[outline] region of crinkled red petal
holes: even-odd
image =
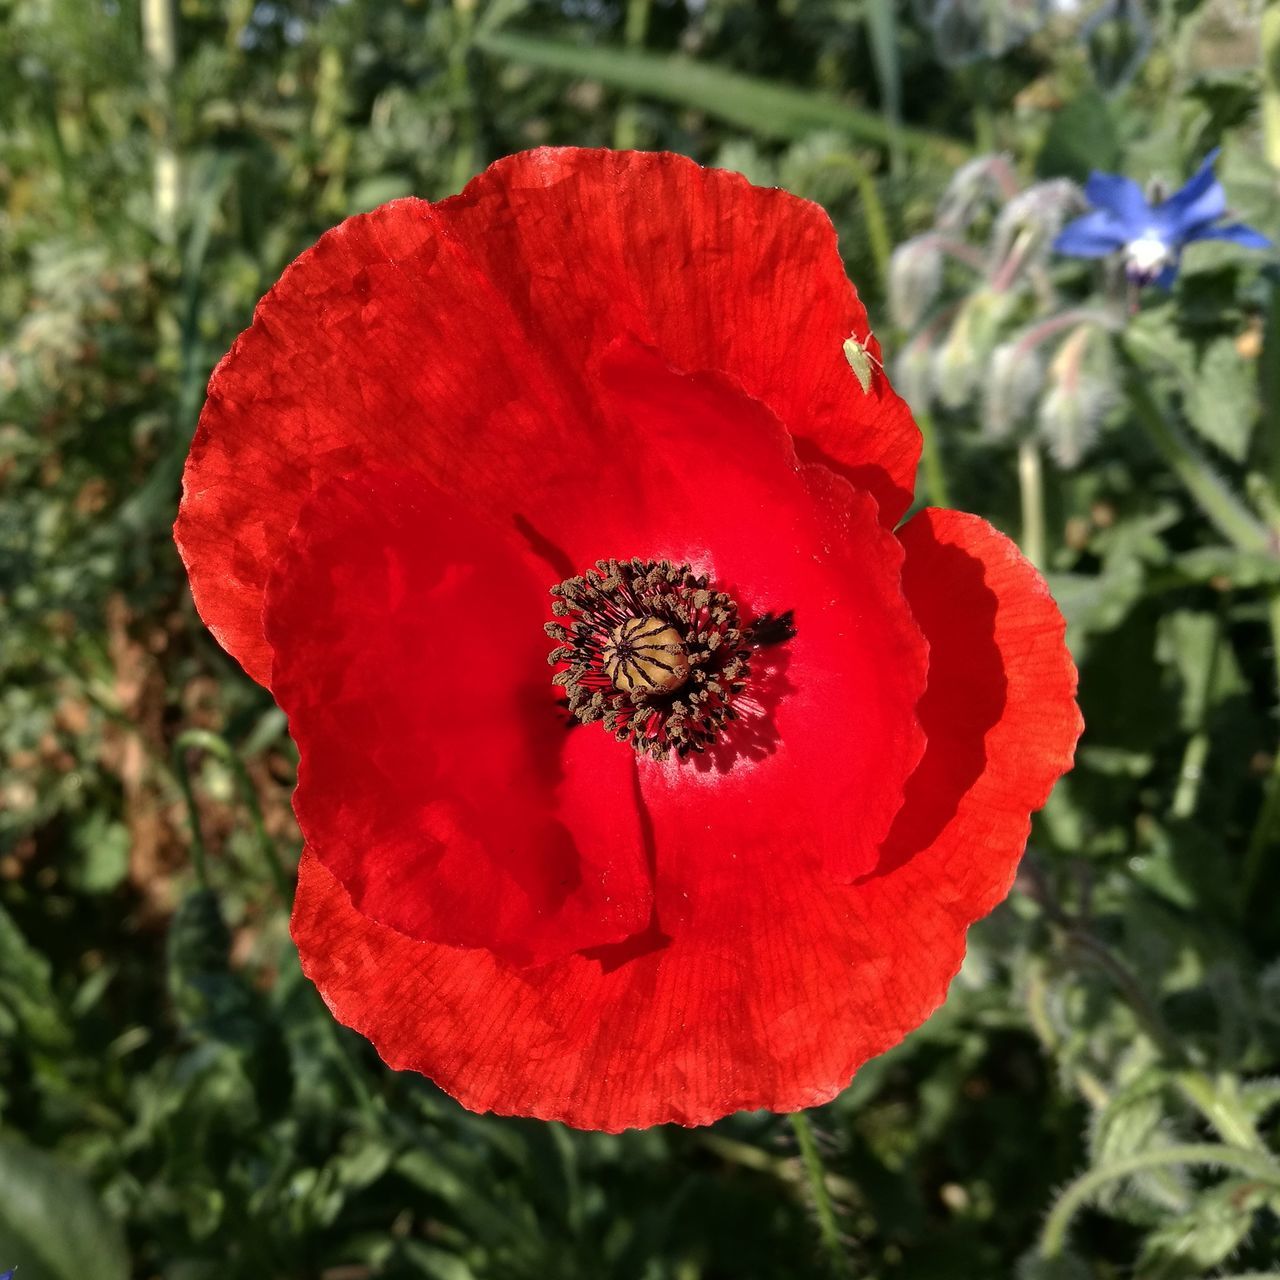
[[[362,473],[331,482],[308,501],[277,565],[267,596],[267,635],[276,652],[271,685],[289,716],[302,759],[295,808],[308,843],[367,916],[413,938],[494,949],[511,964],[535,964],[576,951],[695,929],[732,933],[757,885],[734,869],[762,855],[779,866],[819,868],[847,880],[869,871],[925,745],[914,710],[926,683],[927,648],[900,588],[902,547],[879,522],[874,502],[819,466],[799,464],[790,437],[768,410],[719,378],[677,374],[654,352],[625,340],[608,349],[596,372],[600,432],[626,464],[603,466],[537,531],[519,513],[501,525],[472,510],[469,495],[446,496],[412,473]],[[756,654],[737,720],[705,758],[640,762],[596,724],[566,728],[546,663],[550,586],[588,562],[588,547],[602,557],[687,561],[738,598],[744,624],[770,612],[794,616],[795,638]],[[651,920],[651,889],[656,880],[661,901]]]
[[[793,613],[796,635],[788,643],[760,650],[752,660],[753,681],[738,703],[740,718],[705,757],[640,763],[641,786],[659,855],[660,921],[669,932],[696,917],[697,929],[732,923],[742,896],[755,890],[733,867],[759,851],[781,864],[818,864],[835,876],[851,879],[875,867],[878,845],[902,804],[903,788],[925,749],[915,707],[925,687],[929,651],[902,593],[902,546],[879,521],[876,502],[821,466],[799,464],[789,435],[768,408],[714,377],[679,375],[649,350],[625,342],[614,346],[601,366],[599,381],[606,429],[633,462],[627,478],[638,500],[621,494],[620,546],[640,532],[641,555],[690,562],[738,600],[745,621],[769,614]]]
[[[763,856],[738,860],[737,874],[755,890],[743,896],[734,936],[691,930],[665,944],[589,957],[578,954],[535,969],[519,969],[486,953],[409,940],[357,912],[342,886],[312,853],[304,855],[292,927],[304,965],[338,1018],[371,1038],[389,1065],[425,1072],[472,1109],[561,1119],[576,1126],[612,1130],[667,1121],[702,1124],[739,1108],[795,1109],[832,1098],[862,1062],[894,1044],[938,1006],[962,959],[966,928],[1007,893],[1027,836],[1030,812],[1043,803],[1054,780],[1069,767],[1081,720],[1074,702],[1075,672],[1064,645],[1062,621],[1040,577],[1008,541],[974,516],[926,510],[904,528],[904,588],[932,649],[930,688],[919,709],[930,744],[905,811],[886,843],[880,868],[857,884],[845,884]]]
[[[494,512],[520,508],[535,525],[561,501],[566,479],[581,475],[603,443],[592,434],[590,370],[603,347],[628,332],[660,350],[674,367],[721,372],[771,409],[791,430],[803,458],[825,462],[877,498],[885,524],[892,526],[909,502],[919,441],[908,412],[880,375],[864,394],[840,354],[845,336],[868,337],[865,313],[843,271],[830,222],[817,206],[673,155],[565,149],[537,151],[499,161],[456,198],[434,205],[407,199],[346,221],[298,259],[261,303],[249,328],[215,371],[184,475],[184,496],[175,533],[201,614],[219,641],[263,684],[270,678],[270,652],[262,630],[262,597],[268,575],[306,498],[328,480],[373,465],[417,469],[445,492],[466,492]]]
[[[294,808],[307,841],[369,917],[411,936],[494,950],[513,963],[536,963],[586,947],[621,941],[643,929],[651,916],[652,889],[647,850],[636,811],[632,754],[600,732],[567,731],[568,714],[557,706],[546,659],[547,573],[521,543],[477,522],[464,505],[406,473],[363,473],[326,484],[305,506],[268,588],[267,631],[276,653],[271,680],[301,754]]]

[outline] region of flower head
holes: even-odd
[[[962,959],[965,929],[1008,892],[1034,810],[1069,763],[1080,726],[1061,619],[1039,576],[1008,541],[975,516],[926,510],[898,529],[910,501],[920,440],[905,406],[886,381],[862,305],[843,273],[830,220],[814,205],[672,155],[542,149],[499,161],[450,201],[401,200],[342,224],[291,266],[216,372],[187,465],[177,536],[199,609],[216,636],[286,709],[301,757],[295,807],[306,842],[292,924],[304,967],[338,1018],[370,1037],[389,1065],[425,1072],[470,1107],[612,1130],[667,1121],[701,1124],[739,1108],[795,1109],[833,1097],[862,1062],[892,1045],[938,1006]],[[850,336],[874,358],[863,387],[843,354]]]
[[[1127,277],[1138,286],[1153,282],[1168,289],[1176,278],[1185,245],[1199,240],[1224,240],[1252,248],[1270,248],[1270,241],[1259,232],[1241,223],[1223,223],[1228,210],[1225,191],[1212,170],[1218,155],[1217,148],[1209,153],[1191,179],[1174,194],[1153,206],[1136,183],[1126,176],[1094,172],[1084,187],[1085,195],[1095,208],[1067,225],[1054,241],[1057,252],[1090,259],[1120,252]]]

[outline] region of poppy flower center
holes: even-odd
[[[553,620],[545,625],[548,635],[558,643],[547,660],[558,668],[552,682],[565,688],[570,713],[581,723],[599,721],[616,738],[657,759],[705,751],[737,716],[733,702],[748,680],[753,649],[792,637],[791,615],[769,615],[744,626],[736,601],[686,565],[634,559],[599,561],[592,570],[551,587]]]
[[[602,651],[605,672],[618,690],[624,693],[642,692],[650,694],[672,694],[687,682],[691,671],[681,632],[662,618],[646,615],[630,619],[614,628]]]

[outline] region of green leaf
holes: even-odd
[[[1172,1145],[1172,1140],[1166,1132],[1163,1100],[1164,1076],[1158,1070],[1150,1069],[1115,1093],[1110,1102],[1095,1118],[1090,1137],[1090,1153],[1094,1165],[1106,1165],[1142,1152]],[[1133,1192],[1156,1205],[1177,1210],[1186,1209],[1189,1197],[1184,1182],[1172,1170],[1161,1169],[1134,1175],[1131,1180],[1105,1188],[1099,1195],[1099,1201],[1117,1212],[1128,1192]]]
[[[895,0],[867,0],[867,26],[885,118],[891,131],[890,142],[892,149],[896,140],[895,136],[901,125],[902,78],[899,57],[901,43],[898,31]]]
[[[183,900],[170,923],[166,949],[170,995],[182,1023],[190,1029],[232,1043],[246,1045],[253,1041],[251,998],[237,976],[230,971],[230,935],[216,893],[198,888]]]
[[[1248,688],[1228,645],[1222,641],[1220,620],[1213,614],[1176,610],[1160,619],[1157,658],[1176,671],[1182,685],[1181,722],[1184,729],[1195,730],[1201,726],[1208,710],[1235,695],[1247,695]]]
[[[1174,557],[1173,565],[1178,574],[1195,583],[1208,583],[1220,578],[1235,588],[1251,588],[1280,582],[1280,560],[1268,553],[1239,551],[1233,548],[1208,546],[1194,549]]]
[[[1236,462],[1244,462],[1259,414],[1257,378],[1254,365],[1241,356],[1231,338],[1222,338],[1209,345],[1189,386],[1185,408],[1188,419],[1199,435]]]
[[[34,1045],[44,1049],[60,1049],[70,1043],[70,1031],[61,1015],[51,982],[51,966],[45,958],[30,947],[10,916],[0,907],[0,1033],[9,1034],[19,1030]]]
[[[1232,1179],[1203,1192],[1189,1212],[1159,1226],[1145,1240],[1143,1259],[1168,1275],[1175,1263],[1188,1263],[1198,1271],[1220,1265],[1240,1246],[1251,1231],[1255,1213],[1264,1207],[1267,1191],[1255,1183],[1242,1179]]]
[[[489,54],[559,73],[601,81],[618,89],[695,108],[764,137],[800,138],[815,130],[832,129],[868,142],[886,146],[896,142],[908,151],[933,154],[956,164],[964,159],[968,150],[958,141],[915,128],[892,128],[877,114],[847,104],[828,95],[761,80],[685,57],[594,47],[506,32],[479,35],[476,44]]]
[[[119,887],[127,875],[130,843],[129,833],[123,824],[112,820],[103,812],[93,812],[73,830],[71,842],[75,856],[66,869],[68,882],[79,891],[89,894],[108,893]]]
[[[1067,621],[1072,650],[1079,658],[1084,636],[1112,630],[1120,625],[1143,594],[1145,578],[1142,566],[1134,559],[1123,559],[1114,564],[1108,564],[1101,574],[1053,573],[1048,575],[1053,594]]]
[[[1074,97],[1066,107],[1055,114],[1036,164],[1037,173],[1044,177],[1069,177],[1083,181],[1093,169],[1110,170],[1120,165],[1121,153],[1117,127],[1106,99],[1096,91],[1087,91]]]
[[[122,1229],[102,1208],[92,1190],[76,1171],[34,1148],[10,1139],[0,1139],[0,1256],[5,1266],[14,1266],[23,1280],[128,1280],[130,1269]]]

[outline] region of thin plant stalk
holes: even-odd
[[[1247,846],[1241,874],[1241,891],[1242,903],[1246,908],[1252,900],[1269,849],[1273,849],[1280,840],[1277,833],[1280,828],[1280,749],[1276,750],[1265,786],[1262,804]],[[1280,590],[1273,588],[1269,595],[1267,606],[1277,690],[1280,694]]]
[[[190,810],[193,836],[193,864],[198,860],[197,875],[203,887],[207,887],[206,864],[206,848],[200,833],[187,757],[188,751],[197,750],[213,754],[231,768],[249,816],[259,850],[278,894],[286,904],[290,901],[292,889],[291,881],[276,844],[267,831],[260,803],[248,772],[238,754],[224,739],[207,730],[193,729],[181,734],[175,743],[173,754],[176,771]]]
[[[1280,1189],[1280,1165],[1259,1152],[1214,1144],[1188,1144],[1160,1148],[1118,1160],[1090,1171],[1068,1186],[1049,1214],[1041,1234],[1040,1255],[1047,1259],[1061,1256],[1066,1246],[1069,1228],[1074,1215],[1109,1183],[1149,1170],[1184,1165],[1200,1165],[1236,1171]]]
[[[887,293],[893,246],[887,214],[870,169],[857,153],[846,151],[824,157],[821,167],[846,170],[853,179],[858,191],[859,207],[881,288]]]
[[[823,1248],[834,1274],[847,1278],[852,1274],[847,1253],[840,1236],[839,1225],[826,1180],[826,1175],[811,1122],[805,1112],[795,1112],[789,1118],[798,1143],[801,1159],[813,1199]]]
[[[1194,728],[1184,750],[1170,812],[1175,819],[1188,819],[1194,814],[1198,801],[1210,744],[1207,720],[1218,670],[1224,630],[1222,615],[1220,611],[1214,621],[1214,628],[1201,693],[1194,711]]]
[[[177,63],[177,21],[173,0],[141,0],[141,22],[144,47],[149,67],[154,116],[155,152],[153,166],[153,202],[156,233],[167,244],[176,240],[181,184],[180,164],[174,141],[175,129],[172,102],[172,82]]]
[[[1154,446],[1210,521],[1241,551],[1264,552],[1270,550],[1270,539],[1265,527],[1196,452],[1175,425],[1169,421],[1150,389],[1146,377],[1133,359],[1125,353],[1126,375],[1126,390],[1139,422]]]
[[[210,890],[207,848],[204,840],[194,788],[185,751],[179,744],[175,744],[173,755],[174,772],[187,807],[191,842],[191,860],[197,883],[202,890]]]
[[[457,144],[454,150],[452,169],[452,186],[454,191],[460,190],[475,173],[479,165],[477,119],[468,64],[475,25],[476,0],[454,0],[453,7],[455,26],[448,61],[448,71],[457,129]]]
[[[628,0],[624,30],[624,44],[629,51],[643,49],[648,33],[651,11],[651,0]],[[636,148],[639,138],[639,106],[632,101],[623,105],[616,117],[614,129],[614,146],[618,149],[628,150]]]
[[[1044,570],[1046,562],[1046,538],[1043,461],[1039,443],[1027,434],[1019,443],[1017,465],[1021,510],[1023,552],[1036,568]]]
[[[936,426],[931,414],[926,411],[919,411],[914,416],[922,438],[921,459],[929,501],[932,505],[944,508],[951,507],[950,492],[940,448]]]
[[[1062,931],[1071,952],[1090,961],[1109,978],[1169,1067],[1173,1068],[1173,1079],[1185,1099],[1195,1107],[1227,1144],[1261,1152],[1266,1146],[1236,1093],[1195,1066],[1183,1041],[1176,1036],[1166,1023],[1156,1003],[1149,996],[1134,971],[1100,939],[1066,913],[1041,877],[1027,879],[1029,896],[1041,906],[1049,920]]]
[[[1262,87],[1261,108],[1264,148],[1267,160],[1273,170],[1280,170],[1280,8],[1268,5],[1262,14],[1260,26]]]

